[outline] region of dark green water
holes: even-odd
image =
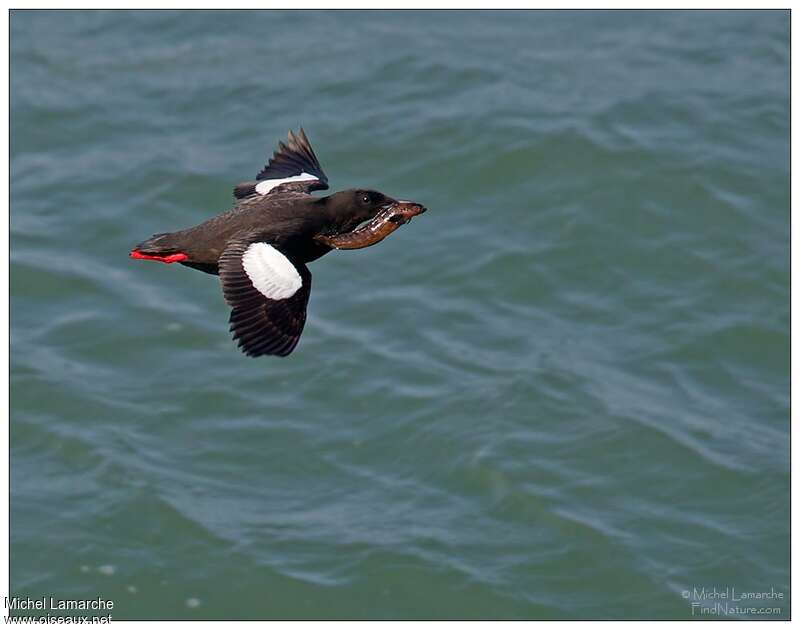
[[[787,12],[220,13],[14,12],[12,16],[11,395],[11,578],[14,595],[113,598],[115,618],[787,618],[789,614],[789,20]],[[427,204],[429,212],[372,249],[333,253],[315,264],[307,331],[289,359],[247,359],[231,343],[218,279],[186,268],[128,260],[130,246],[156,232],[188,227],[231,206],[231,185],[254,176],[286,130],[303,124],[335,189],[364,185]],[[700,613],[693,588],[782,592],[775,613]]]

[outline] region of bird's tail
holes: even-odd
[[[130,252],[129,257],[137,259],[154,260],[166,263],[181,262],[188,259],[188,255],[180,250],[175,244],[174,233],[161,233],[155,235],[139,244]]]

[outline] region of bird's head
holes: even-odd
[[[342,233],[351,231],[363,222],[373,220],[379,213],[388,212],[392,213],[391,221],[400,224],[408,222],[413,217],[426,211],[425,207],[414,202],[400,201],[387,196],[378,191],[365,189],[352,189],[335,193],[327,198],[327,207],[337,232]]]
[[[323,234],[316,237],[318,241],[338,249],[357,249],[377,243],[398,227],[410,221],[413,217],[426,211],[423,205],[413,202],[393,199],[375,190],[354,189],[336,193],[325,199],[330,218],[330,229]]]

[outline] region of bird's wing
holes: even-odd
[[[219,274],[225,300],[231,306],[230,329],[243,352],[250,356],[273,355],[286,356],[292,352],[297,345],[306,320],[306,312],[311,286],[311,274],[305,264],[292,260],[273,245],[245,234],[231,240],[219,259]]]
[[[297,135],[289,130],[288,143],[280,142],[277,150],[267,164],[258,174],[255,181],[242,182],[234,188],[234,196],[239,199],[257,195],[265,195],[277,192],[294,192],[309,193],[315,190],[329,189],[327,177],[323,171],[302,127]]]

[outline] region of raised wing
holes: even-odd
[[[245,236],[231,241],[219,259],[219,274],[225,299],[232,308],[230,319],[230,328],[242,351],[251,356],[271,355],[286,356],[292,352],[297,345],[306,320],[306,312],[311,286],[311,274],[305,264],[292,261],[283,253],[268,243]]]
[[[328,180],[322,169],[302,127],[297,135],[289,130],[288,143],[280,142],[277,150],[267,164],[258,174],[255,181],[242,182],[234,188],[235,198],[243,198],[255,195],[267,195],[277,190],[310,193],[311,191],[328,189]]]

